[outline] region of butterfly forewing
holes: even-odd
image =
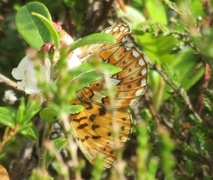
[[[112,35],[116,38],[116,44],[107,44],[95,45],[87,46],[83,48],[84,53],[80,57],[84,61],[88,61],[91,55],[95,55],[99,57],[104,61],[114,65],[118,67],[122,68],[122,71],[116,74],[111,78],[114,85],[116,85],[115,103],[114,106],[119,107],[125,107],[133,105],[134,103],[138,101],[140,97],[144,94],[146,88],[147,82],[147,74],[148,72],[146,60],[147,58],[144,53],[141,52],[136,46],[133,41],[130,37],[130,30],[128,26],[123,24],[118,24],[120,25],[113,26],[104,30],[103,32],[108,33]],[[89,98],[99,103],[108,103],[110,102],[109,98],[104,96],[104,85],[103,81],[97,81],[99,82],[94,82],[91,86],[86,88],[82,94],[84,94],[86,99]],[[89,95],[87,94],[89,90]]]

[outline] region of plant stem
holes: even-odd
[[[44,142],[48,141],[51,133],[51,128],[52,126],[50,124],[46,123],[45,122],[44,129],[41,143],[41,147],[40,148],[39,143],[37,140],[36,146],[39,162],[39,166],[41,169],[45,169],[47,168],[46,165],[46,158],[47,150],[44,146]]]
[[[17,86],[17,83],[8,78],[2,74],[0,72],[0,83],[2,83],[8,86],[13,88],[14,89],[19,91],[25,94],[25,93],[23,89],[19,89]]]

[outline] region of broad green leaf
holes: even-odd
[[[174,63],[167,67],[168,69],[169,67],[169,73],[171,73],[171,76],[169,76],[175,84],[176,84],[177,88],[180,87],[181,87],[186,91],[194,85],[203,75],[204,71],[203,67],[197,70],[196,69],[198,64],[197,63],[196,59],[197,59],[196,55],[192,49],[189,49],[181,53],[174,59]],[[162,100],[166,100],[169,96],[170,98],[170,93],[172,90],[170,86],[166,84],[165,83],[164,92],[162,95]]]
[[[87,62],[89,63],[85,63],[80,66],[75,68],[70,71],[70,76],[69,76],[72,81],[75,80],[75,79],[80,77],[86,75],[86,73],[95,72],[93,71],[99,72],[97,71],[101,72],[105,70],[108,71],[109,75],[112,75],[117,73],[121,71],[122,69],[111,64],[107,63],[100,63],[97,68],[93,63]]]
[[[146,35],[136,36],[136,41],[137,39],[138,44],[142,45],[144,51],[153,63],[157,63],[158,66],[166,65],[168,69],[169,77],[175,83],[177,87],[183,87],[186,91],[191,87],[200,79],[203,74],[203,69],[200,69],[196,74],[192,76],[192,74],[196,68],[197,64],[196,59],[196,55],[194,55],[194,51],[189,48],[189,50],[182,51],[179,55],[171,52],[178,42],[179,41],[172,36],[164,36],[160,35],[156,37],[148,33]],[[172,90],[170,86],[166,84],[162,78],[158,73],[154,71],[150,71],[149,76],[149,81],[152,86],[153,94],[153,100],[156,107],[169,97]]]
[[[163,1],[155,0],[145,0],[145,5],[146,9],[148,12],[149,16],[151,19],[152,20],[158,23],[167,24],[167,18],[166,14],[165,7],[162,2]]]
[[[80,112],[85,108],[81,105],[71,105],[70,108],[70,112],[71,114],[75,114]]]
[[[121,18],[125,18],[123,20],[125,21],[125,19],[129,19],[133,20],[129,24],[127,20],[126,22],[130,27],[131,29],[135,28],[138,24],[145,21],[145,18],[143,14],[142,15],[142,11],[140,11],[130,6],[126,5],[125,8],[126,6],[126,12],[123,12],[123,10],[119,10],[118,13],[118,14]]]
[[[16,113],[17,112],[13,109],[12,108],[0,107],[0,124],[2,124],[6,126],[11,127],[11,128],[15,126],[15,119],[14,117]]]
[[[106,63],[101,63],[98,70],[97,69],[92,63],[86,63],[76,68],[71,70],[69,74],[69,76],[71,80],[71,84],[76,85],[78,90],[90,84],[95,81],[100,80],[102,77],[97,73],[100,72],[106,71],[111,75],[115,74],[121,71],[121,68],[119,68],[110,64]]]
[[[186,91],[191,87],[203,76],[204,70],[205,69],[201,68],[196,71],[197,65],[198,65],[196,60],[197,58],[197,56],[192,49],[189,49],[179,54],[175,60],[175,62],[172,66],[172,69],[177,72],[179,77],[179,81],[181,85],[185,90]]]
[[[189,2],[191,3],[187,3],[184,1],[180,4],[183,6],[179,6],[182,8],[182,12],[184,12],[188,11],[188,13],[192,14],[191,18],[193,18],[193,22],[195,23],[197,23],[198,19],[198,17],[205,17],[205,8],[201,8],[202,4],[202,0],[198,0],[194,1]],[[196,25],[198,24],[194,24]]]
[[[202,54],[206,57],[210,58],[211,60],[213,57],[213,42],[212,44],[213,38],[213,33],[211,28],[204,28],[206,29],[202,31],[202,35],[200,34],[193,34],[192,39],[197,48],[199,49],[201,54]],[[207,63],[209,63],[212,68],[213,66],[212,67],[212,63],[213,65],[212,60]]]
[[[24,39],[29,45],[37,50],[41,50],[39,49],[46,43],[53,42],[52,34],[50,32],[48,28],[40,19],[35,16],[32,15],[32,12],[34,12],[41,15],[51,22],[52,22],[51,17],[47,9],[42,3],[36,2],[30,2],[19,10],[16,15],[16,20],[15,20],[18,32],[19,32]]]
[[[137,43],[143,47],[143,49],[142,49],[150,59],[152,62],[156,62],[159,65],[166,64],[170,64],[174,63],[174,60],[176,55],[171,53],[173,52],[172,51],[178,42],[178,40],[171,36],[164,36],[160,35],[155,37],[151,33],[147,33],[144,35],[137,35],[135,39]]]
[[[90,44],[107,43],[116,43],[116,41],[114,37],[112,35],[104,33],[94,33],[76,41],[69,46],[69,52],[70,52],[79,47],[84,46]]]
[[[60,103],[60,106],[59,106],[55,104],[51,104],[50,107],[42,109],[40,113],[40,117],[45,121],[51,124],[52,123],[57,119],[60,120],[62,119],[60,118],[59,115],[61,112],[61,111],[66,112],[68,115],[75,114],[80,112],[85,108],[81,105],[73,105],[67,104],[67,103],[63,101],[61,105]],[[67,102],[70,103],[70,101]],[[66,97],[67,99],[67,96]]]
[[[42,109],[39,114],[40,114],[40,116],[42,119],[43,120],[51,124],[52,123],[54,122],[57,116],[56,111],[55,111],[51,108],[47,108],[49,107]]]
[[[59,36],[56,30],[51,21],[48,20],[48,19],[41,15],[37,13],[33,12],[32,11],[32,15],[36,16],[37,17],[45,24],[52,36],[52,38],[55,44],[54,44],[57,49],[59,45]]]

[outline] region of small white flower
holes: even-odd
[[[83,52],[79,49],[81,48],[79,48],[75,49],[72,53],[69,54],[67,64],[68,62],[68,69],[72,69],[73,68],[81,65],[82,63],[80,59],[79,60],[78,55],[79,55]],[[64,31],[62,29],[61,34],[61,40],[60,38],[61,47],[65,47],[69,45],[74,42],[73,38],[68,34]]]
[[[78,59],[78,54],[76,54],[76,51],[72,51],[74,52],[72,53],[68,56],[68,60],[67,64],[68,62],[67,66],[68,64],[68,69],[72,69],[72,68],[80,66],[82,64],[79,58]],[[77,48],[76,50],[78,50]]]
[[[12,71],[12,75],[16,80],[20,80],[17,83],[18,88],[21,89],[22,89],[28,94],[40,93],[40,90],[38,86],[38,81],[36,76],[36,72],[33,61],[29,56],[25,56],[21,61],[18,66],[18,67],[13,69]],[[51,64],[50,60],[46,58],[43,65],[41,65],[41,71],[43,72],[45,80],[48,81],[50,80],[50,68]]]
[[[50,78],[51,61],[47,58],[43,61],[39,59],[38,59],[37,55],[33,55],[32,51],[26,56],[22,59],[17,68],[12,69],[12,76],[17,80],[18,80],[17,84],[18,88],[23,90],[28,94],[40,93],[40,90],[38,86],[38,80],[36,75],[35,64],[35,63],[39,63],[41,69],[40,69],[43,74],[44,80],[48,82],[49,81],[50,81],[51,76]],[[71,69],[78,66],[82,64],[80,58],[79,60],[78,55],[82,53],[80,49],[78,48],[69,54],[67,60],[67,69]],[[74,41],[71,36],[69,36],[66,32],[62,30],[61,33],[61,38],[60,40],[61,48],[67,47],[69,45],[74,42]],[[60,51],[58,51],[58,56],[60,56]],[[40,63],[45,62],[42,64]]]
[[[17,97],[15,95],[14,91],[10,90],[6,90],[8,91],[5,91],[3,99],[3,101],[9,104],[14,104],[17,99]]]

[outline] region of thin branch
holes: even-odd
[[[124,4],[123,0],[118,0],[118,2],[120,6],[120,7],[125,14],[127,11],[125,6],[125,2]]]
[[[17,83],[8,78],[0,73],[0,83],[2,83],[14,89],[23,93],[25,93],[24,90],[20,89],[17,87]]]
[[[184,101],[188,106],[188,108],[194,115],[199,122],[203,122],[202,121],[201,117],[197,114],[193,107],[187,94],[183,88],[177,87],[176,86],[172,81],[171,78],[170,80],[166,73],[159,68],[155,63],[154,65],[153,63],[152,68],[155,70],[161,75],[164,80],[174,91],[174,92],[178,94],[182,97]]]
[[[160,119],[156,111],[152,102],[151,103],[151,98],[150,97],[146,92],[144,95],[147,106],[148,105],[150,112],[151,113],[153,118],[156,122],[159,127],[160,124]]]
[[[201,88],[201,92],[197,102],[196,108],[195,108],[198,113],[202,113],[201,112],[203,108],[205,95],[205,92],[208,86],[211,79],[212,74],[211,71],[210,66],[207,64],[205,64],[205,69],[203,81]]]

